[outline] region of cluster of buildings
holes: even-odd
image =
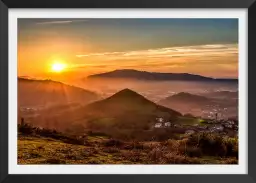
[[[229,107],[221,106],[216,104],[216,105],[211,104],[213,105],[208,105],[201,107],[188,109],[184,111],[180,110],[184,113],[189,113],[199,117],[200,116],[201,118],[214,119],[216,118],[216,113],[218,113],[218,119],[228,119],[228,117],[236,115],[238,111],[238,107],[237,106]]]
[[[227,120],[221,119],[223,120],[205,120],[203,125],[197,124],[192,125],[182,124],[175,124],[175,122],[173,122],[167,121],[162,118],[156,118],[156,124],[155,122],[154,127],[155,129],[164,128],[173,128],[171,129],[175,131],[175,129],[176,129],[178,133],[183,133],[187,135],[189,135],[193,134],[197,132],[216,133],[218,133],[222,135],[232,134],[233,135],[237,135],[238,131],[238,123],[232,120]]]
[[[213,124],[211,125],[216,126],[223,130],[226,129],[234,130],[237,131],[238,129],[238,123],[232,120],[220,120],[218,121],[209,121],[208,124]]]
[[[172,126],[172,123],[169,121],[165,121],[163,118],[159,117],[161,118],[156,118],[156,122],[154,126],[154,128],[167,128]]]

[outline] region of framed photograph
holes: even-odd
[[[111,182],[130,181],[158,182],[171,180],[177,182],[191,181],[196,182],[255,182],[256,161],[254,156],[256,152],[253,144],[255,124],[253,115],[249,115],[249,100],[252,106],[255,102],[255,97],[248,98],[248,83],[253,80],[254,51],[256,39],[253,19],[256,5],[253,0],[240,1],[222,0],[207,3],[201,0],[192,1],[184,0],[170,3],[166,0],[154,1],[82,1],[78,0],[63,2],[57,0],[32,2],[27,0],[22,1],[2,0],[1,4],[0,90],[1,109],[0,132],[0,182],[36,182],[107,181]],[[251,93],[255,93],[254,87],[250,87]]]

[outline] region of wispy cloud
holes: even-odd
[[[123,52],[111,52],[95,53],[85,54],[75,55],[78,57],[100,57],[105,56],[103,57],[122,58],[128,57],[131,58],[142,57],[153,58],[157,58],[162,57],[160,58],[169,57],[174,57],[195,56],[203,56],[207,54],[215,55],[232,54],[237,54],[238,52],[238,48],[237,44],[220,44],[218,45],[204,45],[192,46],[176,47],[162,48],[156,49],[142,50]]]
[[[79,22],[84,22],[88,20],[61,20],[59,21],[53,21],[39,22],[35,23],[38,25],[42,25],[55,24],[65,24]]]
[[[83,63],[73,65],[73,69],[84,68],[95,70],[102,71],[118,69],[123,68],[128,68],[151,71],[168,72],[184,72],[201,74],[211,76],[215,76],[216,73],[223,76],[223,77],[232,75],[236,78],[238,67],[238,44],[220,44],[216,45],[201,45],[193,46],[173,47],[153,49],[143,50],[139,50],[123,52],[104,52],[98,53],[80,54],[75,56],[79,59],[84,59]]]

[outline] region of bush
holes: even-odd
[[[226,156],[230,156],[238,158],[238,139],[236,138],[227,138],[225,139],[225,143],[227,151],[227,152]]]
[[[22,124],[18,124],[18,132],[19,132],[25,135],[29,135],[33,133],[33,127],[30,125],[26,123],[24,124],[20,125]]]
[[[224,138],[218,134],[212,134],[200,133],[191,136],[188,138],[187,143],[188,146],[193,146],[201,149],[201,153],[205,155],[214,156],[222,156],[220,157],[227,156],[233,156],[238,157],[238,141],[235,139],[232,140],[231,138]]]
[[[201,157],[202,155],[202,150],[200,148],[192,146],[188,146],[185,150],[185,154],[190,157]]]
[[[217,135],[205,135],[207,136],[202,136],[202,138],[200,138],[199,145],[199,146],[202,150],[203,153],[208,155],[217,156],[225,156],[226,154],[226,147],[224,143],[223,142],[223,138]]]

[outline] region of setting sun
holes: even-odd
[[[51,70],[54,72],[61,72],[66,68],[66,64],[57,62],[55,63],[53,63],[51,67]]]

